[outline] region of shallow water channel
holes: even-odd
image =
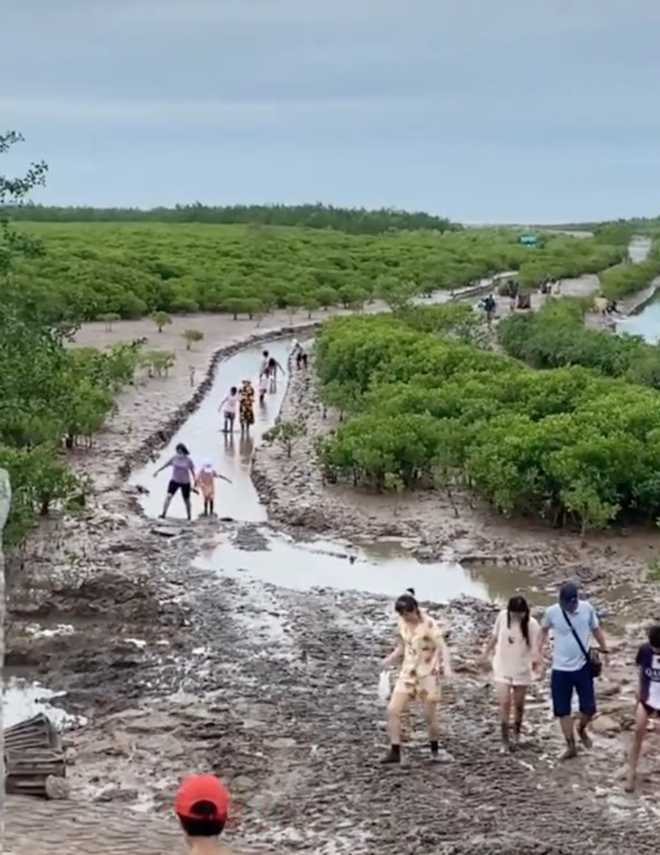
[[[223,574],[300,590],[319,587],[361,591],[395,597],[409,586],[413,586],[421,598],[441,603],[465,595],[488,601],[503,602],[515,593],[524,593],[538,607],[554,602],[554,592],[543,590],[526,571],[512,567],[464,567],[451,559],[419,562],[402,541],[382,540],[377,543],[335,543],[322,540],[301,543],[283,535],[276,535],[264,524],[257,533],[260,545],[246,549],[232,542],[235,532],[223,527],[214,543],[212,528],[208,540],[212,544],[198,556],[197,565]],[[274,424],[285,390],[286,378],[279,381],[277,390],[267,396],[265,405],[257,408],[256,422],[250,440],[242,441],[238,434],[229,439],[222,433],[218,405],[231,385],[239,385],[244,378],[257,379],[262,351],[265,347],[286,368],[292,340],[288,339],[245,349],[219,364],[213,386],[198,411],[193,414],[155,461],[133,475],[132,482],[151,490],[140,498],[147,516],[156,517],[160,513],[169,477],[167,470],[154,478],[153,473],[171,455],[176,444],[182,442],[187,445],[197,467],[207,459],[232,481],[232,485],[218,481],[216,511],[220,517],[229,517],[238,522],[263,524],[267,522],[266,508],[260,503],[250,477],[251,457],[264,432]],[[182,500],[176,496],[167,517],[179,522],[185,518]],[[193,519],[199,520],[202,499],[193,495]]]

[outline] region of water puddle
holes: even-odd
[[[616,327],[617,333],[622,333],[631,335],[642,336],[649,344],[656,344],[660,339],[660,300],[654,300],[648,304],[638,313],[630,316],[617,322]]]
[[[412,556],[403,543],[392,541],[358,544],[353,547],[325,541],[302,543],[279,537],[268,537],[267,550],[249,551],[237,548],[232,543],[224,543],[202,553],[196,562],[196,566],[236,578],[249,579],[299,591],[315,588],[328,588],[396,597],[412,586],[420,599],[445,602],[464,595],[491,602],[504,602],[516,592],[524,593],[536,604],[539,596],[531,584],[529,574],[509,568],[465,568],[453,561],[419,561]],[[538,605],[545,605],[554,600],[547,596]]]
[[[216,489],[216,514],[248,522],[264,522],[267,518],[266,510],[259,502],[249,474],[255,445],[274,423],[286,388],[286,378],[279,378],[276,390],[268,394],[264,405],[255,407],[255,424],[248,439],[241,439],[239,430],[232,435],[223,435],[221,417],[218,407],[232,385],[239,386],[243,379],[251,379],[257,389],[262,350],[266,349],[286,369],[292,339],[283,340],[247,348],[219,364],[213,386],[199,408],[188,420],[155,461],[137,472],[131,478],[131,483],[147,489],[149,493],[140,497],[141,506],[149,517],[157,517],[161,512],[170,476],[167,469],[154,478],[153,474],[173,453],[177,443],[182,442],[187,446],[196,465],[201,466],[206,461],[212,462],[219,472],[232,480],[231,486],[219,480]],[[167,516],[173,519],[185,519],[185,510],[180,497],[175,496]],[[193,518],[198,518],[202,510],[201,498],[193,494]]]
[[[65,697],[65,692],[55,692],[35,682],[22,677],[3,678],[3,691],[1,711],[1,722],[3,729],[12,726],[40,714],[47,715],[55,727],[61,730],[84,724],[85,720],[72,715],[57,706],[53,705],[51,701]]]

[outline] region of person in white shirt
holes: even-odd
[[[500,714],[502,752],[507,753],[519,743],[522,726],[527,689],[542,666],[538,654],[538,645],[540,633],[540,625],[530,614],[528,603],[523,596],[514,596],[509,601],[506,609],[499,612],[490,637],[484,649],[484,658],[488,658],[493,651],[492,667]],[[514,712],[513,744],[510,737],[510,718],[512,705]]]

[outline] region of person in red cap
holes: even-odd
[[[191,850],[196,855],[204,855],[219,850],[219,844],[217,839],[224,829],[227,821],[230,802],[229,792],[216,776],[209,774],[202,774],[185,777],[176,795],[174,808]]]

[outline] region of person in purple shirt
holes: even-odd
[[[627,792],[633,792],[635,788],[637,769],[642,746],[647,733],[647,727],[650,718],[660,718],[660,625],[655,625],[648,631],[648,642],[640,646],[637,653],[635,662],[638,668],[638,686],[634,733],[629,762],[629,772],[625,788]]]
[[[180,490],[185,506],[188,520],[191,521],[191,495],[196,475],[194,465],[187,447],[180,442],[175,449],[175,455],[154,472],[154,478],[166,468],[171,467],[172,471],[162,512],[159,518],[164,519],[175,494]]]

